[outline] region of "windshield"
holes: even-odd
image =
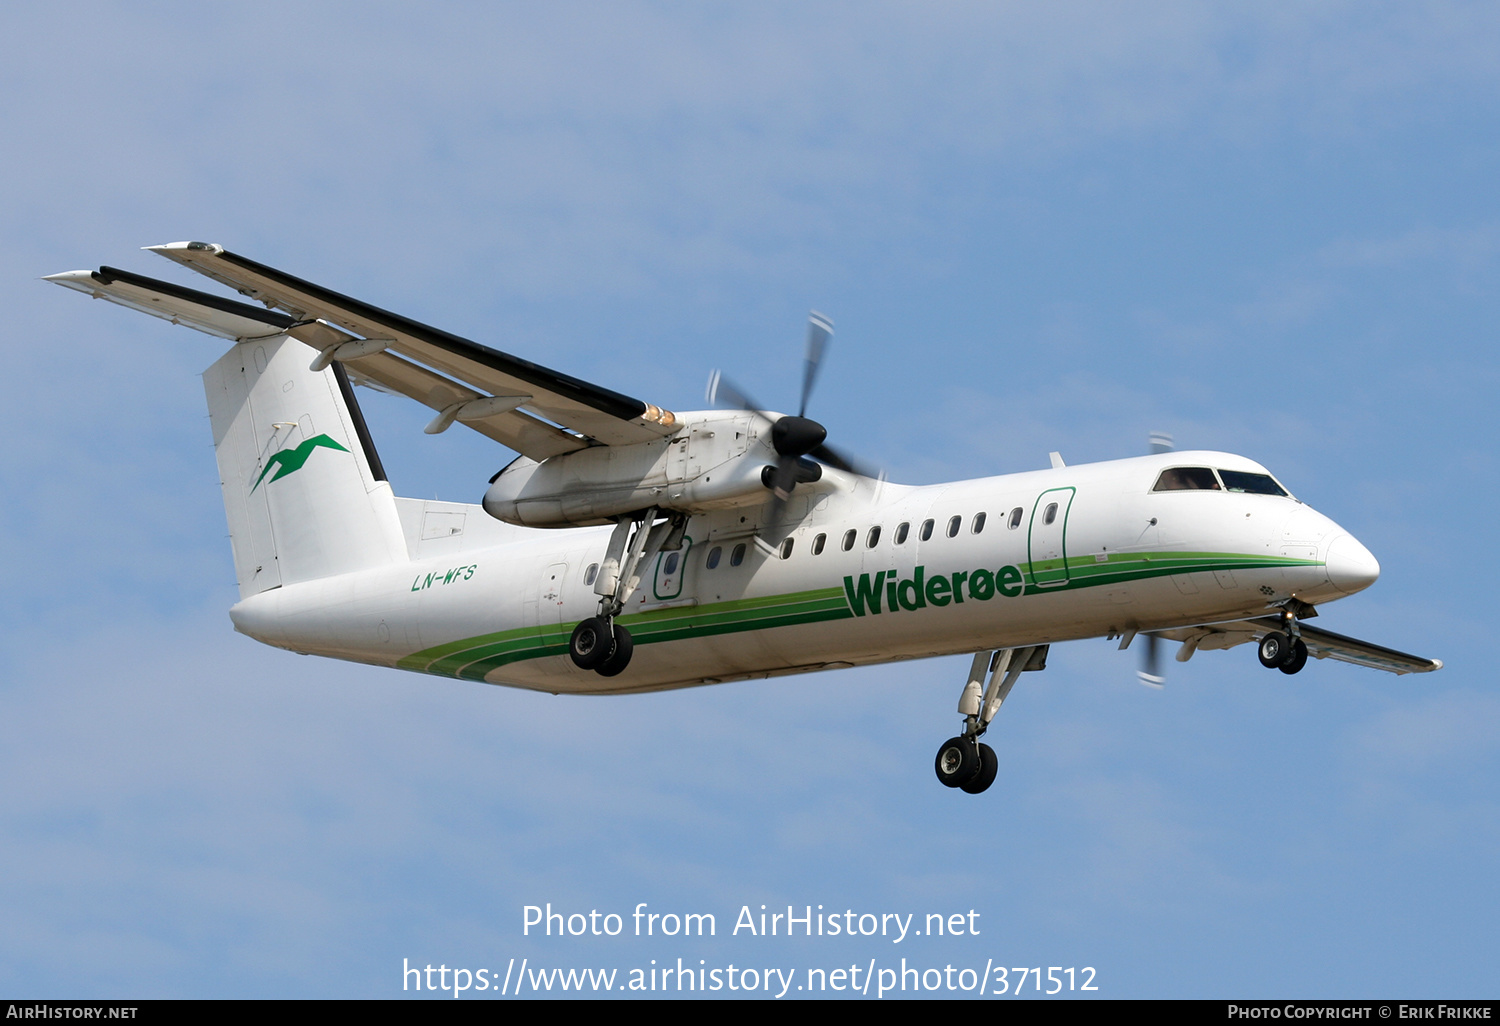
[[[1217,470],[1207,467],[1177,467],[1163,470],[1152,488],[1153,492],[1200,490],[1219,490],[1237,493],[1288,496],[1287,492],[1268,474],[1242,471]]]
[[[1221,470],[1219,472],[1227,491],[1234,492],[1283,496],[1287,495],[1284,489],[1266,474]]]
[[[1212,469],[1205,467],[1180,467],[1163,470],[1152,490],[1156,492],[1182,490],[1220,490],[1220,485]]]

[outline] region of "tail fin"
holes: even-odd
[[[396,505],[338,364],[317,372],[308,368],[315,351],[287,335],[241,341],[203,374],[241,599],[282,586],[408,559]]]

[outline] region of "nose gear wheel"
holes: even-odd
[[[1277,669],[1289,675],[1298,673],[1305,665],[1309,655],[1306,643],[1300,635],[1297,617],[1291,609],[1284,609],[1281,614],[1284,631],[1270,631],[1261,638],[1257,650],[1258,660],[1268,669]]]

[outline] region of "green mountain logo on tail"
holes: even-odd
[[[326,447],[345,452],[350,451],[325,434],[320,434],[304,441],[293,449],[283,449],[272,455],[251,489],[252,494],[269,472],[274,468],[279,468],[276,474],[271,478],[273,482],[302,468],[316,447]]]

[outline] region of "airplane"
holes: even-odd
[[[51,275],[45,280],[216,336],[233,344],[203,375],[240,597],[229,613],[237,632],[295,652],[547,692],[595,695],[653,691],[954,654],[973,655],[957,706],[964,727],[941,745],[933,765],[942,785],[980,794],[995,780],[999,760],[982,738],[1022,673],[1044,670],[1052,643],[1097,637],[1144,642],[1143,683],[1160,686],[1159,641],[1179,641],[1176,659],[1253,642],[1261,665],[1291,675],[1326,657],[1400,674],[1438,670],[1443,663],[1309,626],[1318,606],[1365,590],[1379,577],[1378,561],[1352,534],[1295,497],[1261,463],[1223,451],[1174,451],[1159,441],[1150,455],[1072,466],[1052,452],[1048,469],[926,486],[897,485],[827,445],[825,428],[805,414],[833,323],[812,314],[799,414],[767,412],[715,372],[709,398],[721,408],[679,414],[400,316],[204,242],[146,247],[255,301],[245,302],[110,267]],[[438,435],[458,423],[519,453],[491,478],[480,504],[397,497],[389,483],[352,387],[356,384],[408,397],[435,411],[425,431]]]

